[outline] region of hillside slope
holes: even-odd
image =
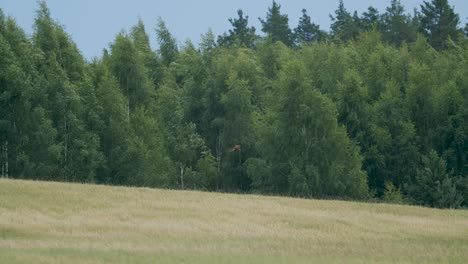
[[[56,183],[17,181],[0,179],[0,263],[165,263],[169,262],[202,263],[272,263],[349,262],[380,262],[419,263],[424,262],[445,263],[462,263],[468,259],[468,211],[442,210],[405,206],[329,201],[306,200],[286,198],[128,188]]]

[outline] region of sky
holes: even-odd
[[[46,0],[47,4],[51,12],[52,17],[62,25],[76,43],[84,56],[88,59],[101,56],[103,48],[107,48],[118,32],[123,30],[127,31],[138,22],[138,18],[142,19],[150,36],[151,46],[156,49],[156,35],[154,30],[158,17],[162,18],[171,32],[181,45],[188,39],[192,40],[195,44],[199,42],[202,34],[211,29],[217,36],[231,28],[227,18],[237,17],[237,11],[240,7],[249,18],[249,23],[257,28],[257,33],[261,33],[258,17],[264,18],[272,0],[133,0]],[[288,15],[291,28],[296,27],[303,8],[307,9],[312,21],[320,25],[322,29],[328,30],[331,22],[329,15],[334,13],[338,5],[339,0],[276,0],[281,6],[282,12]],[[6,15],[13,17],[16,21],[28,34],[32,34],[34,19],[38,5],[36,0],[0,0],[0,7]],[[351,12],[357,11],[361,14],[371,5],[383,13],[391,0],[344,0],[345,7]],[[467,22],[468,12],[468,0],[449,0],[449,4],[455,7],[455,11],[459,14],[463,25]],[[423,0],[400,0],[408,13],[413,13],[413,9],[421,5]]]

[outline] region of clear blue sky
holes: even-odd
[[[183,43],[187,38],[198,44],[201,34],[205,34],[210,27],[217,36],[229,29],[230,25],[227,19],[237,16],[237,9],[242,8],[245,14],[249,16],[249,21],[261,34],[258,17],[264,17],[273,0],[119,0],[46,0],[53,18],[59,21],[77,44],[85,57],[90,58],[101,55],[102,49],[107,47],[113,40],[116,34],[123,29],[127,30],[133,25],[137,23],[138,17],[142,18],[150,35],[152,46],[156,47],[156,39],[154,28],[158,17],[162,17],[168,27],[179,43]],[[282,6],[282,12],[288,14],[291,27],[296,27],[302,8],[306,8],[313,21],[321,25],[322,29],[328,29],[330,24],[329,14],[333,14],[338,5],[338,0],[327,1],[311,0],[277,0]],[[37,0],[1,0],[0,7],[6,15],[14,17],[19,25],[31,35],[37,4]],[[389,4],[391,0],[343,0],[348,11],[357,10],[360,14],[370,6],[374,6],[382,13]],[[467,22],[468,12],[468,0],[449,0],[450,5],[455,7],[456,12],[459,13],[463,25]],[[407,12],[412,13],[414,8],[420,6],[423,0],[402,0]]]

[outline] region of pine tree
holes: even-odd
[[[237,41],[240,47],[252,48],[255,46],[255,42],[257,37],[256,32],[256,28],[248,26],[248,22],[249,16],[244,16],[242,9],[237,10],[238,18],[231,18],[228,20],[233,28],[229,30],[229,34],[225,34],[219,37],[218,42],[221,46],[235,46]]]
[[[360,32],[359,23],[359,19],[356,14],[353,16],[347,11],[344,5],[343,0],[340,0],[338,8],[335,12],[336,16],[334,18],[331,14],[330,17],[333,22],[331,26],[331,35],[342,41],[346,42],[350,40],[354,39],[358,36]]]
[[[378,30],[382,27],[381,22],[381,16],[376,8],[372,7],[369,7],[367,11],[363,13],[360,19],[360,21],[361,27],[363,31],[370,31],[374,29],[375,26]]]
[[[417,29],[413,27],[411,16],[404,13],[405,9],[399,0],[392,0],[390,5],[387,9],[386,13],[382,15],[384,32],[383,35],[384,40],[394,45],[399,46],[404,42],[409,43],[415,41],[417,33],[416,31]]]
[[[280,12],[280,6],[274,1],[262,25],[268,37],[258,42],[254,27],[248,27],[248,18],[240,10],[237,18],[230,19],[232,27],[217,43],[211,30],[203,36],[198,48],[189,40],[180,48],[161,19],[158,26],[159,51],[152,51],[145,27],[141,19],[128,33],[120,32],[102,57],[89,62],[84,59],[71,37],[58,22],[53,20],[45,2],[40,2],[32,35],[28,37],[13,19],[0,12],[0,175],[5,177],[100,183],[104,184],[270,193],[295,196],[364,199],[371,193],[385,201],[406,202],[442,208],[468,206],[468,102],[468,47],[462,38],[457,44],[446,40],[462,36],[456,21],[458,17],[447,5],[447,1],[432,1],[423,5],[423,16],[416,12],[412,17],[405,13],[400,1],[393,0],[384,15],[370,7],[360,18],[356,12],[349,14],[341,0],[332,25],[332,36],[339,45],[322,41],[321,32],[304,10],[293,39],[287,17]],[[420,34],[413,43],[415,28],[424,28],[427,38]],[[313,43],[294,49],[293,44]]]
[[[424,35],[428,38],[429,42],[435,49],[440,50],[445,49],[447,46],[446,41],[450,38],[453,40],[457,40],[459,32],[458,26],[460,22],[458,14],[456,14],[453,8],[448,5],[448,0],[433,0],[429,2],[424,1],[424,3],[421,7],[422,14],[421,23],[421,29]]]
[[[307,13],[306,9],[302,9],[302,17],[300,18],[298,26],[294,30],[294,34],[297,44],[305,43],[306,44],[310,44],[316,41],[322,41],[326,39],[326,32],[320,30],[320,26],[315,24],[311,22],[311,18]]]
[[[429,154],[422,159],[422,169],[418,170],[415,180],[412,186],[410,186],[412,196],[416,203],[439,208],[459,208],[463,200],[463,194],[457,189],[460,185],[460,178],[453,175],[447,171],[447,166],[445,160],[444,160],[438,156],[437,152],[432,150]]]
[[[287,15],[281,13],[281,5],[277,4],[276,1],[273,1],[272,6],[268,10],[265,20],[259,18],[262,25],[262,31],[267,34],[267,36],[271,38],[273,42],[279,41],[283,42],[286,46],[293,46],[293,35],[291,30],[289,27],[288,22],[289,20]]]

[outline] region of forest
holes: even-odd
[[[209,29],[198,44],[187,41],[180,45],[161,18],[156,25],[158,50],[152,50],[146,27],[140,19],[129,31],[121,30],[99,58],[86,60],[63,26],[53,19],[45,2],[39,2],[34,25],[34,33],[30,36],[0,9],[0,154],[1,176],[11,178],[146,187],[263,194],[323,199],[339,199],[412,204],[441,208],[468,208],[468,28],[447,0],[424,1],[419,10],[409,14],[399,0],[391,0],[383,14],[371,6],[362,14],[348,11],[341,0],[331,19],[330,31],[322,30],[304,10],[296,28],[290,28],[290,21],[274,0],[261,21],[261,30],[249,26],[249,17],[240,10],[229,21],[232,27],[218,37]]]

